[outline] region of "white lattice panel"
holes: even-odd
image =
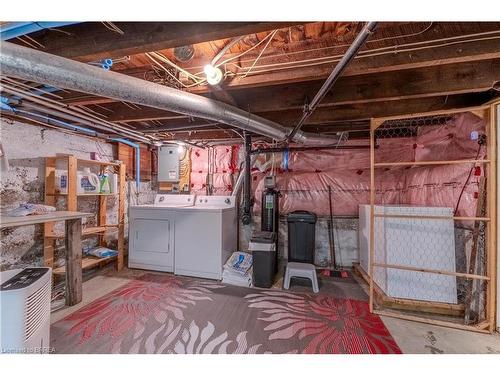
[[[455,272],[455,246],[454,227],[451,208],[433,207],[399,206],[376,206],[375,213],[403,215],[440,216],[449,216],[451,220],[380,218],[375,218],[375,262]],[[457,303],[457,293],[456,278],[452,276],[376,267],[374,273],[374,279],[381,288],[388,296],[395,297],[438,302]],[[360,228],[361,232],[366,231],[369,237],[369,219],[370,205],[360,207],[360,223],[368,223],[367,228]],[[369,239],[365,245],[360,239],[360,260],[365,263],[364,268],[368,263],[367,251],[363,246],[369,247]],[[361,219],[362,211],[364,217],[368,216],[368,221]]]

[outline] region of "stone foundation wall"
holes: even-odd
[[[56,130],[2,119],[0,139],[10,164],[8,172],[2,172],[0,186],[0,202],[2,211],[17,207],[21,203],[44,203],[44,189],[45,157],[54,156],[58,153],[72,154],[79,158],[90,159],[90,153],[94,152],[100,156],[102,160],[112,160],[116,158],[116,145],[93,138],[71,134]],[[2,229],[0,244],[0,270],[10,269],[43,264],[43,225]],[[126,207],[137,202],[142,204],[153,202],[156,184],[151,182],[141,182],[138,198],[136,194],[135,181],[127,181]],[[98,197],[78,197],[78,210],[88,212],[98,212]],[[111,195],[108,199],[107,216],[108,223],[117,223],[118,198]],[[64,241],[60,239],[57,243],[56,254],[59,261],[64,260]],[[84,226],[96,226],[98,217],[92,217],[83,221]],[[116,245],[116,234],[111,231],[107,237],[111,247]],[[96,236],[84,240],[83,246],[91,246],[97,244]],[[64,202],[61,198],[57,208],[64,209]],[[62,163],[57,165],[57,169],[66,169]]]

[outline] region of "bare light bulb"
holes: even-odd
[[[204,70],[205,76],[206,74],[207,82],[211,85],[216,85],[221,82],[222,78],[222,71],[218,68],[210,64],[206,65],[205,64]]]
[[[181,154],[183,153],[185,149],[184,146],[180,145],[178,147],[178,153]]]

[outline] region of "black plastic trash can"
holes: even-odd
[[[253,281],[253,285],[257,287],[268,288],[272,287],[276,273],[275,268],[276,251],[275,244],[275,232],[255,232],[249,244],[249,250],[252,251],[253,263],[253,271],[252,275]]]
[[[287,215],[288,231],[288,262],[301,262],[314,264],[315,246],[315,225],[318,217],[313,213],[306,211],[295,211]]]

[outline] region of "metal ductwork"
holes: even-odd
[[[278,141],[285,141],[290,130],[282,125],[252,114],[230,105],[211,99],[122,74],[104,70],[100,68],[11,43],[3,42],[0,51],[0,63],[1,73],[5,75],[67,89],[160,109],[219,122],[268,137]],[[323,145],[337,143],[338,137],[324,137],[298,130],[291,141],[311,145]]]

